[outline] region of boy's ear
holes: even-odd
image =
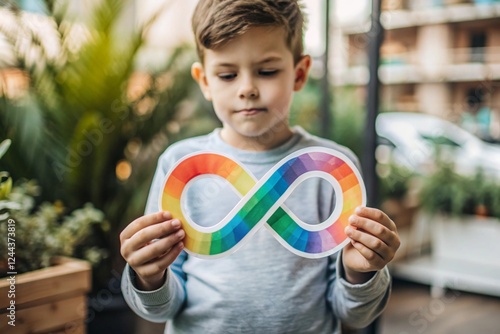
[[[308,55],[304,55],[295,66],[295,74],[294,91],[298,91],[301,90],[307,81],[308,75],[311,65],[311,57]]]
[[[192,65],[191,70],[191,74],[194,80],[198,83],[203,94],[205,98],[209,101],[211,101],[211,96],[205,72],[202,64],[198,62],[196,62]]]

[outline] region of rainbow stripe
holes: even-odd
[[[220,154],[203,152],[187,156],[178,162],[166,177],[160,201],[161,209],[167,211],[180,220],[186,233],[184,241],[186,252],[199,257],[215,257],[230,254],[242,245],[244,241],[257,231],[264,224],[281,244],[294,253],[303,257],[316,258],[330,255],[339,250],[348,242],[344,229],[348,224],[348,218],[357,206],[365,205],[366,199],[364,184],[359,172],[351,161],[344,155],[337,151],[320,147],[312,147],[295,152],[279,162],[258,182],[243,166],[230,158]],[[207,174],[214,174],[226,179],[243,198],[220,223],[208,228],[199,226],[183,213],[181,203],[181,196],[192,179]],[[300,221],[283,203],[292,191],[304,180],[313,177],[322,177],[331,183],[335,191],[336,203],[334,212],[326,221],[318,225],[309,225]]]

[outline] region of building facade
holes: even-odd
[[[423,112],[436,115],[461,125],[484,139],[494,141],[500,140],[500,0],[384,0],[382,4],[381,22],[384,28],[384,39],[381,49],[381,60],[379,70],[379,76],[381,83],[381,111],[393,111]],[[366,48],[369,28],[369,23],[338,27],[335,36],[339,36],[344,46],[337,62],[334,72],[334,83],[338,86],[352,85],[362,90],[369,80]]]

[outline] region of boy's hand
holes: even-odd
[[[154,290],[160,287],[163,283],[166,269],[170,266],[180,253],[184,246],[182,240],[185,236],[185,232],[181,228],[180,222],[172,217],[169,212],[160,212],[143,216],[135,220],[124,229],[120,235],[121,248],[120,249],[121,254],[130,266],[133,268],[137,275],[137,284],[139,289],[146,290]]]
[[[400,245],[400,241],[395,224],[385,213],[378,209],[365,207],[358,207],[353,215],[349,219],[350,225],[345,228],[346,235],[351,238],[351,242],[344,247],[343,252],[343,261],[346,277],[348,281],[354,284],[358,284],[366,282],[373,276],[374,272],[381,269],[393,259],[396,252]]]

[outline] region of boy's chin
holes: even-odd
[[[290,136],[292,132],[288,128],[286,132],[281,128],[279,129],[267,128],[261,129],[247,129],[238,131],[238,136],[240,141],[244,142],[248,145],[253,145],[261,149],[272,148],[279,144],[285,140]]]

